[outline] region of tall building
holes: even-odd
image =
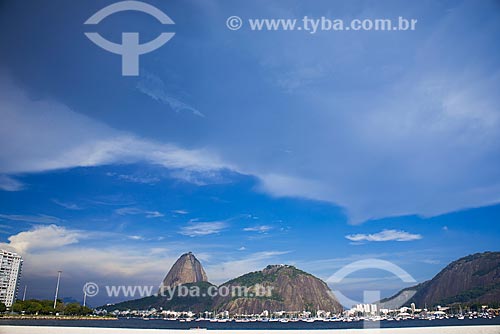
[[[17,295],[19,282],[20,281],[21,271],[23,261],[21,256],[15,253],[3,250],[0,250],[0,302],[3,302],[7,307],[11,307],[14,302]]]

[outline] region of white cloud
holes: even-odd
[[[173,210],[172,212],[177,214],[184,215],[188,214],[189,212],[185,210]]]
[[[419,234],[413,234],[408,232],[395,230],[384,230],[378,233],[370,234],[353,234],[345,236],[348,240],[355,242],[360,242],[367,241],[371,242],[398,241],[410,241],[422,239],[422,236]]]
[[[56,249],[68,245],[78,243],[80,239],[86,237],[80,231],[67,229],[63,227],[55,225],[50,225],[46,226],[35,226],[32,230],[21,232],[8,238],[9,243],[0,243],[0,247],[4,247],[15,250],[17,252],[23,255],[28,252],[37,251],[47,249]]]
[[[115,213],[122,216],[127,215],[137,215],[142,214],[140,215],[145,215],[146,218],[157,218],[162,217],[165,215],[161,213],[162,212],[145,210],[134,207],[123,207],[125,208],[120,208],[115,210]]]
[[[181,228],[179,232],[180,234],[192,237],[202,236],[220,233],[224,229],[227,227],[227,223],[223,222],[215,221],[213,222],[192,222],[187,225]]]
[[[24,189],[24,184],[17,180],[9,176],[0,174],[0,190],[9,191],[19,191]]]
[[[271,230],[273,229],[273,227],[268,225],[256,225],[258,226],[247,227],[243,229],[243,231],[250,232],[266,233]]]
[[[55,224],[63,222],[64,220],[60,218],[52,216],[40,214],[38,215],[22,215],[4,214],[0,214],[0,218],[9,220],[14,221],[20,221],[32,223],[53,224]]]
[[[85,230],[80,230],[54,225],[47,226],[35,226],[29,230],[20,232],[9,237],[7,243],[0,243],[0,248],[8,249],[22,255],[25,262],[23,267],[26,275],[32,277],[51,277],[56,270],[63,270],[66,276],[76,278],[84,276],[99,279],[112,279],[116,283],[122,283],[121,279],[139,281],[143,279],[147,282],[158,283],[168,270],[169,266],[175,261],[175,256],[170,256],[167,248],[153,248],[135,247],[130,244],[122,245],[124,236]],[[142,236],[131,235],[127,239],[136,240],[143,240]],[[139,274],[141,279],[137,280]]]

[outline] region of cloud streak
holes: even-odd
[[[178,113],[183,112],[189,112],[196,116],[204,118],[206,116],[198,110],[167,93],[166,87],[163,81],[158,77],[152,74],[147,74],[142,76],[136,87],[140,92],[150,97],[155,100],[163,103],[168,105],[172,110]]]
[[[53,199],[52,201],[56,204],[60,206],[69,210],[82,210],[82,208],[76,204],[74,203],[72,203],[61,201],[57,199]]]
[[[256,225],[258,226],[247,227],[243,229],[243,231],[250,232],[266,233],[273,229],[273,227],[268,225]]]
[[[37,215],[22,215],[4,214],[0,214],[0,218],[13,221],[19,221],[33,223],[51,224],[55,224],[63,222],[64,220],[60,218],[53,216],[45,215],[41,214]]]
[[[345,238],[354,242],[365,242],[363,241],[372,242],[376,242],[397,241],[401,242],[406,241],[412,241],[422,239],[422,236],[419,234],[413,234],[408,232],[396,230],[384,230],[380,232],[372,234],[356,234],[346,235]]]
[[[25,185],[21,182],[9,176],[0,174],[0,190],[9,191],[19,191],[24,189]]]
[[[165,215],[164,214],[158,211],[153,211],[140,209],[135,207],[123,207],[125,208],[120,208],[115,210],[115,213],[119,215],[125,216],[126,215],[143,215],[147,218],[157,218],[162,217]]]
[[[214,221],[216,222],[192,222],[185,226],[180,229],[179,233],[186,236],[193,237],[205,236],[213,234],[218,234],[227,227],[227,222]]]

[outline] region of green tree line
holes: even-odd
[[[30,314],[47,315],[53,314],[57,313],[67,315],[75,315],[79,316],[92,314],[93,310],[89,307],[83,306],[77,303],[68,303],[66,304],[59,300],[55,309],[54,310],[53,304],[54,302],[50,300],[40,300],[33,299],[24,301],[18,300],[12,305],[12,311],[16,313]]]

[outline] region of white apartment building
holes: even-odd
[[[23,261],[21,256],[15,253],[4,250],[0,250],[0,302],[3,302],[7,307],[11,307],[14,302],[17,295],[18,287],[21,274],[21,270]]]
[[[352,314],[353,313],[359,312],[367,315],[376,315],[377,313],[377,305],[375,304],[357,304],[350,310]]]

